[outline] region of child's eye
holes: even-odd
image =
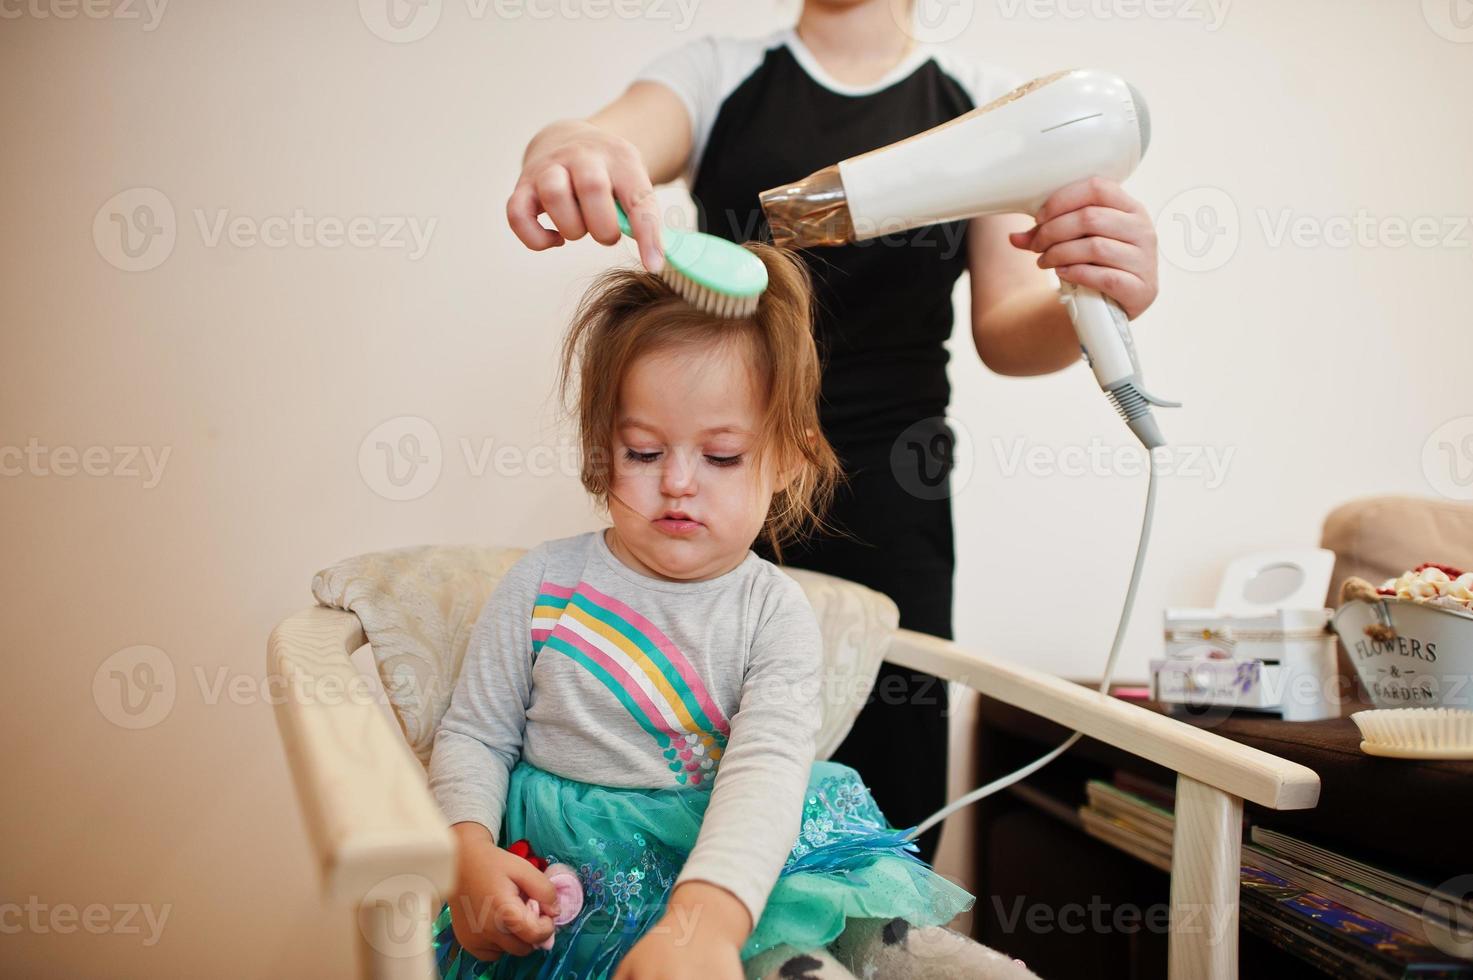
[[[659,451],[649,452],[640,452],[633,449],[626,449],[625,454],[626,459],[632,462],[645,463],[651,463],[657,460],[661,454]]]
[[[720,456],[708,455],[704,458],[713,465],[722,467],[726,467],[738,465],[742,459],[742,455],[737,455],[724,457]]]

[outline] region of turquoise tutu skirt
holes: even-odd
[[[578,918],[558,930],[553,949],[484,963],[463,950],[454,938],[448,904],[433,926],[437,964],[443,978],[607,978],[624,955],[662,915],[678,874],[695,843],[711,793],[705,789],[681,787],[655,790],[612,788],[568,780],[523,762],[512,773],[500,842],[527,839],[536,854],[578,869],[585,905]],[[943,924],[971,906],[973,897],[920,862],[904,833],[889,825],[855,771],[838,763],[818,762],[812,769],[798,836],[753,933],[741,952],[744,960],[781,944],[808,951],[829,945],[851,918],[903,918],[917,926]]]

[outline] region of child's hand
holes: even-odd
[[[648,932],[621,961],[613,980],[741,980],[744,976],[738,944],[711,940],[702,940],[698,934],[681,941],[683,930],[667,916]]]
[[[493,961],[505,953],[524,956],[554,933],[557,893],[549,879],[530,862],[495,845],[487,828],[477,823],[458,823],[452,828],[457,838],[458,850],[455,892],[450,901],[453,931],[462,948],[480,960]],[[536,899],[543,914],[533,916],[527,907],[527,898]]]
[[[744,975],[739,950],[752,928],[751,918],[744,905],[725,889],[703,882],[691,881],[680,885],[673,894],[666,913],[621,961],[613,980],[742,980]]]

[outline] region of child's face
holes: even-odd
[[[618,557],[647,575],[674,580],[701,580],[725,573],[743,560],[764,523],[773,494],[782,487],[772,466],[760,467],[752,451],[763,408],[747,357],[739,348],[713,347],[662,350],[637,359],[622,381],[613,439],[613,478],[609,510],[615,528],[608,544]]]

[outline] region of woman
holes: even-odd
[[[816,335],[824,360],[822,424],[850,479],[829,516],[838,532],[783,551],[782,561],[864,583],[897,601],[901,626],[951,639],[954,556],[949,492],[951,434],[944,421],[949,395],[944,344],[953,329],[952,288],[963,270],[971,274],[972,336],[983,363],[1002,375],[1034,375],[1060,370],[1079,359],[1078,341],[1049,274],[1106,293],[1134,319],[1154,301],[1157,292],[1155,231],[1146,210],[1111,181],[1092,179],[1059,190],[1036,216],[994,216],[925,228],[879,241],[805,253],[816,288]],[[763,233],[758,192],[797,179],[825,166],[931,128],[1011,90],[1021,79],[1007,72],[917,44],[892,14],[892,0],[806,0],[795,28],[757,39],[699,39],[656,59],[619,98],[586,120],[561,120],[542,129],[527,147],[522,174],[507,204],[508,221],[521,242],[538,251],[589,235],[607,245],[619,240],[614,199],[627,210],[645,267],[659,270],[659,214],[652,186],[686,176],[705,230],[739,242]],[[933,677],[884,665],[872,697],[834,758],[861,770],[882,810],[896,826],[911,826],[945,802],[947,730],[945,686]],[[940,829],[922,839],[922,856],[930,861]]]

